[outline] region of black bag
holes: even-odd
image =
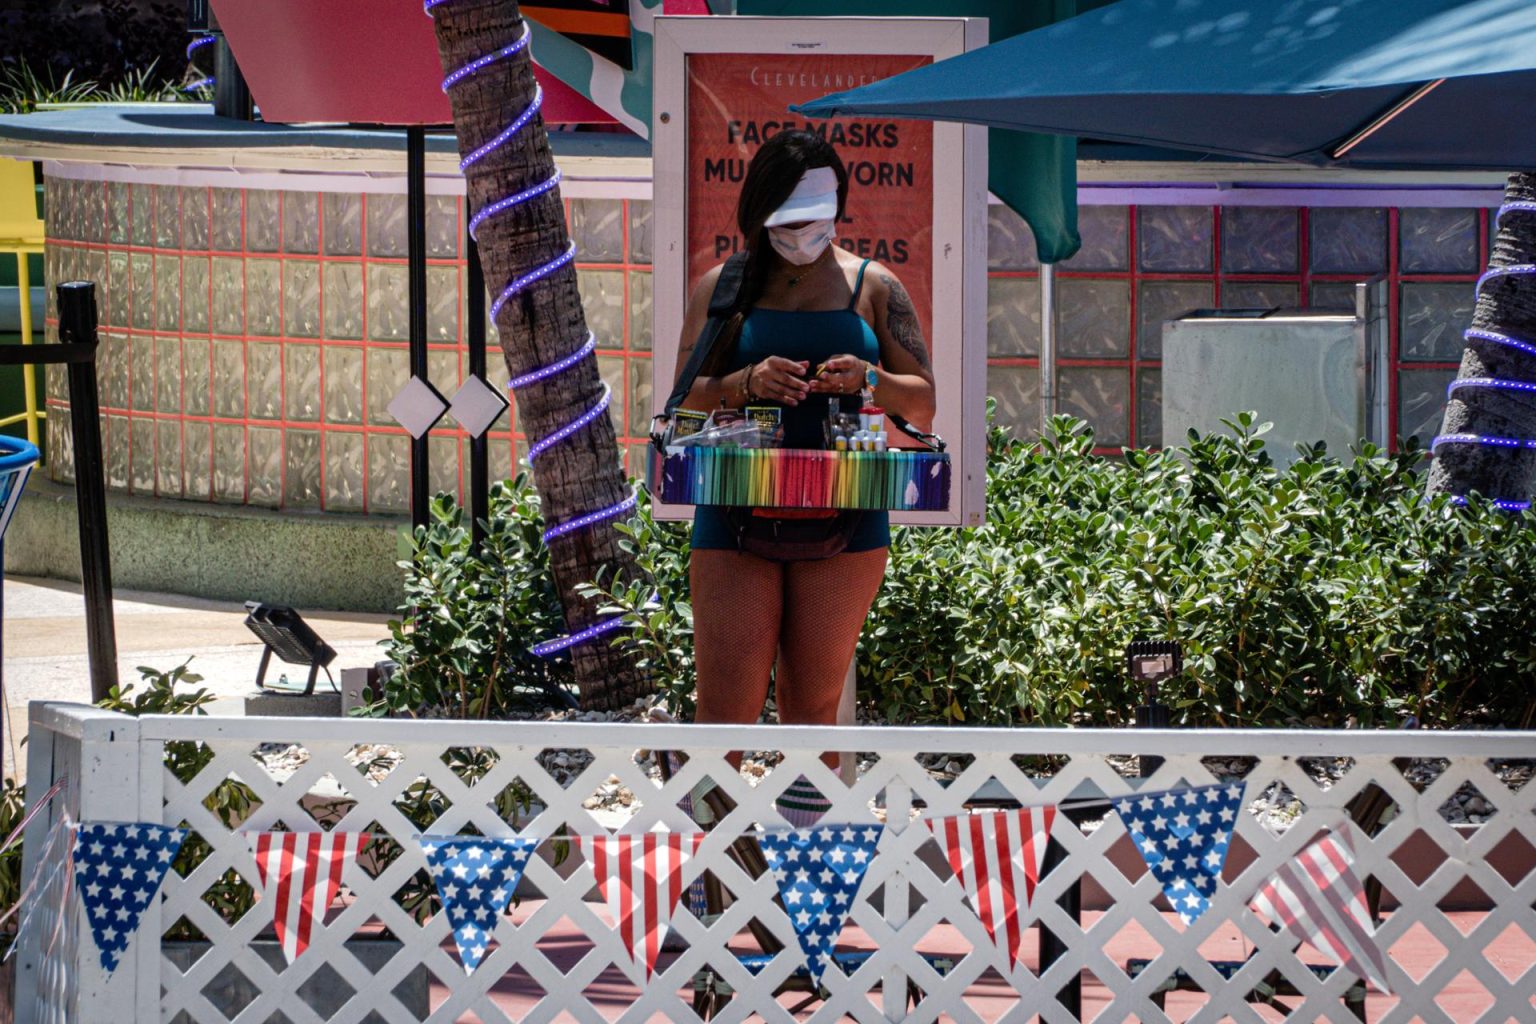
[[[861,520],[864,512],[814,509],[729,508],[726,512],[741,551],[770,560],[783,562],[824,559],[844,552]],[[726,326],[738,313],[739,297],[749,254],[740,251],[726,260],[711,296],[706,322],[687,362],[658,420],[663,422],[659,430],[654,420],[651,439],[658,454],[664,454],[664,429],[683,402],[706,363],[717,367],[727,362],[739,338],[739,330],[725,331]],[[888,412],[886,417],[903,431],[941,452],[945,444],[937,436],[918,431],[900,417]]]

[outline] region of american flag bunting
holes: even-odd
[[[92,936],[99,951],[101,966],[109,973],[115,969],[144,913],[159,890],[163,879],[188,834],[188,830],[143,823],[94,823],[81,826],[76,835],[73,853],[76,880]]]
[[[441,836],[423,835],[419,841],[452,931],[466,973],[472,973],[486,954],[500,918],[511,899],[538,841],[530,838],[487,838],[472,836]]]
[[[1353,852],[1345,834],[1330,831],[1303,849],[1293,862],[1282,865],[1249,902],[1252,908],[1347,970],[1374,983],[1383,993],[1390,993],[1384,956],[1374,937],[1374,927],[1367,906],[1363,885],[1353,870]]]
[[[771,874],[778,886],[786,912],[799,940],[811,979],[818,985],[832,960],[835,943],[852,908],[860,886],[871,863],[883,829],[879,826],[830,825],[798,830],[769,830],[758,838]]]
[[[994,943],[1005,937],[1010,967],[1019,964],[1023,934],[1020,911],[1028,909],[1040,875],[1056,808],[1049,806],[1000,812],[996,811],[933,819],[926,822],[964,888],[978,916]]]
[[[604,836],[579,836],[576,840],[585,859],[591,864],[600,891],[617,924],[619,935],[641,977],[648,981],[654,973],[657,957],[684,889],[683,868],[704,837],[703,833],[647,833],[638,835]]]
[[[1116,798],[1111,801],[1152,874],[1158,880],[1170,904],[1187,926],[1192,923],[1208,909],[1222,872],[1232,832],[1241,806],[1244,788],[1241,782],[1194,787]]]
[[[354,860],[369,837],[367,833],[268,832],[254,835],[255,857],[264,889],[263,898],[271,903],[276,934],[288,961],[292,962],[308,948],[318,926],[322,925],[326,911],[338,893],[345,870]]]

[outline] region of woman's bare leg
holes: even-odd
[[[786,564],[783,636],[774,692],[781,722],[789,724],[836,724],[841,694],[860,633],[883,578],[888,552],[884,549],[844,554],[827,559]],[[780,800],[780,811],[793,826],[806,827],[817,821],[829,802],[808,780],[798,778]],[[838,752],[822,752],[823,762],[836,771],[840,762]]]
[[[784,596],[783,564],[731,550],[696,550],[691,553],[690,574],[694,620],[697,681],[695,722],[749,724],[758,721],[765,703],[779,643]]]

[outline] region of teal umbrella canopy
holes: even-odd
[[[1505,170],[1536,167],[1536,3],[1531,0],[1123,0],[1108,7],[855,90],[832,94],[795,108],[806,116],[887,116],[968,122],[1004,128],[1187,149],[1246,158],[1372,168]]]

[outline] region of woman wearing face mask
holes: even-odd
[[[930,430],[935,400],[930,358],[910,298],[894,274],[881,264],[855,256],[834,244],[848,189],[847,171],[832,146],[812,132],[788,131],[775,135],[758,151],[747,171],[737,207],[738,226],[748,255],[739,301],[683,405],[703,411],[763,404],[782,405],[786,448],[822,448],[829,400],[856,402],[861,389],[872,388],[876,404]],[[803,724],[834,724],[845,675],[886,565],[889,531],[886,512],[861,512],[842,553],[812,560],[782,561],[743,552],[730,510],[700,505],[693,527],[691,573],[698,686],[697,722],[750,723],[759,719],[772,680],[780,721]],[[707,272],[691,298],[682,330],[679,375],[703,326],[720,267]]]

